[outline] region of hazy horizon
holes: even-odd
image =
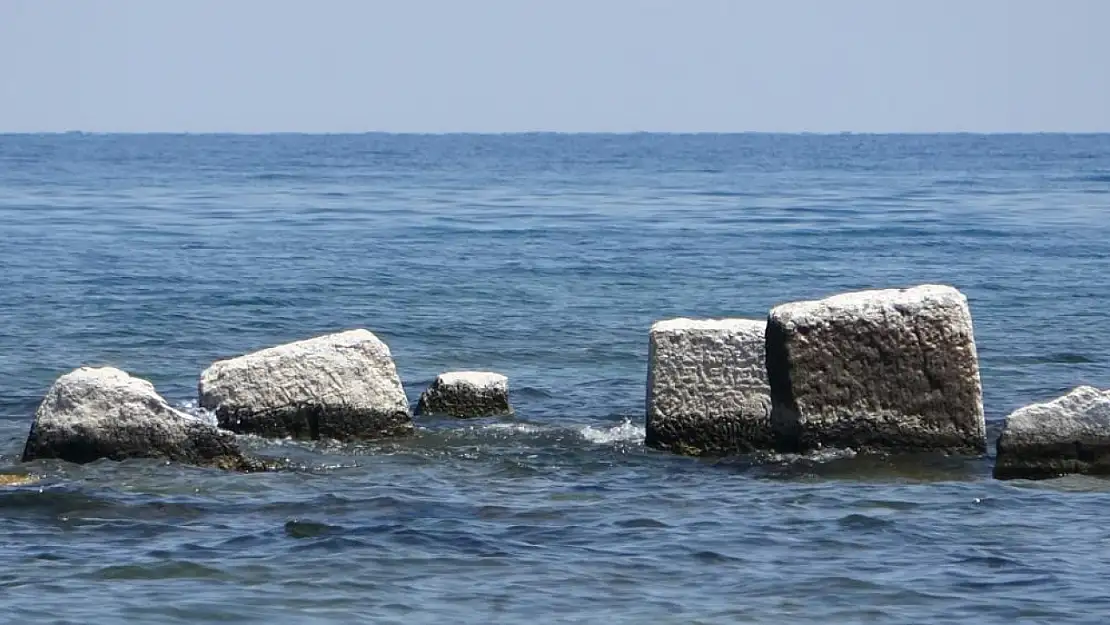
[[[908,136],[1022,136],[1054,135],[1061,136],[1092,136],[1109,135],[1110,131],[904,131],[877,132],[857,131],[572,131],[547,130],[529,131],[379,131],[375,130],[359,131],[286,131],[280,130],[260,131],[106,131],[64,130],[32,131],[0,131],[0,136],[47,136],[70,135],[115,136],[307,136],[315,137],[340,136],[350,137],[371,135],[444,137],[453,136],[526,136],[530,135],[603,136],[662,135],[685,136],[733,136],[756,135],[797,137],[804,136],[862,136],[885,137]]]
[[[755,0],[612,0],[605,2],[522,3],[505,0],[381,2],[334,0],[312,4],[285,0],[139,2],[134,0],[9,0],[0,4],[0,133],[249,134],[519,134],[523,133],[810,134],[1082,134],[1110,132],[1110,40],[1101,32],[1110,20],[1110,4],[1094,0],[885,1]]]

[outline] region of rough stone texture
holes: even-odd
[[[673,319],[655,323],[650,331],[647,397],[646,445],[689,455],[725,455],[772,448],[773,444],[769,392],[765,369],[765,320],[732,319],[710,320]]]
[[[410,409],[389,348],[368,330],[353,330],[278,346],[216,363],[202,373],[198,388],[200,406],[215,412],[221,427],[237,432],[255,434],[267,437],[289,437],[305,439],[329,438],[339,440],[370,439],[409,434],[413,431]]]
[[[997,458],[993,475],[999,479],[1043,479],[1068,474],[1110,475],[1110,391],[1103,391],[1087,386],[1080,386],[1064,396],[1049,402],[1026,406],[1015,411],[1007,417],[997,443]]]
[[[855,292],[820,300],[780,305],[770,312],[767,330],[767,366],[773,405],[772,420],[780,446],[791,452],[831,447],[861,450],[984,452],[986,447],[980,376],[971,318],[965,296],[950,286],[926,285],[913,288]]]
[[[429,388],[424,391],[419,400],[417,412],[421,414],[433,414],[464,418],[470,418],[509,415],[513,412],[509,401],[508,380],[506,376],[491,372],[461,371],[440,374]]]
[[[114,368],[82,368],[62,376],[52,385],[37,411],[23,454],[23,461],[52,458],[78,463],[85,463],[104,458],[119,460],[130,458],[163,458],[174,461],[230,469],[253,470],[262,468],[260,462],[242,456],[234,435],[174,409],[157,393],[151,383]]]

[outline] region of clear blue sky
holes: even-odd
[[[906,131],[1110,131],[1110,0],[188,0],[0,0],[0,131],[418,131]]]

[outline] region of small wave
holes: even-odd
[[[143,581],[181,579],[231,579],[230,575],[220,569],[200,563],[181,560],[173,560],[149,564],[136,564],[114,565],[104,567],[93,573],[96,578],[108,580],[139,580]]]
[[[1110,182],[1110,172],[1094,172],[1092,173],[1060,176],[1055,178],[1056,181],[1068,183],[1077,182],[1086,182],[1103,183]]]
[[[702,564],[720,564],[743,561],[742,559],[710,550],[702,550],[690,554],[693,559]]]
[[[610,444],[624,442],[631,442],[642,443],[646,434],[645,427],[634,425],[629,418],[625,418],[623,422],[617,425],[605,427],[586,426],[579,430],[580,435],[589,442],[597,444]]]
[[[555,397],[555,394],[549,390],[543,388],[532,386],[523,386],[513,390],[514,395],[518,397],[532,399],[543,399]]]
[[[973,567],[978,566],[989,569],[1028,569],[1029,567],[1017,559],[1009,558],[1004,556],[991,554],[982,554],[978,555],[972,555],[960,558],[956,561],[962,567]]]
[[[298,180],[303,178],[303,175],[281,172],[263,172],[265,173],[254,174],[249,176],[249,179],[263,181],[275,181]]]
[[[662,521],[653,518],[643,517],[618,520],[613,524],[619,527],[629,529],[654,529],[669,528],[670,525]]]
[[[0,417],[6,417],[22,419],[32,417],[43,399],[40,397],[15,395],[17,396],[7,396],[0,398]]]
[[[858,454],[855,450],[848,448],[825,448],[807,452],[803,454],[789,453],[778,453],[770,452],[766,454],[766,460],[773,463],[792,464],[802,461],[814,463],[826,463],[838,460],[855,458]]]
[[[299,539],[306,538],[314,538],[333,534],[342,530],[341,527],[325,523],[308,520],[293,519],[285,523],[283,528],[286,535],[290,537]]]
[[[487,430],[504,431],[523,434],[532,434],[541,432],[542,428],[532,425],[521,423],[494,423],[483,426],[481,429]]]
[[[851,513],[837,520],[837,525],[843,529],[867,531],[872,530],[880,530],[895,526],[893,521],[863,514],[857,513]]]
[[[215,413],[199,406],[195,400],[192,400],[179,403],[176,407],[179,411],[183,412],[213,426],[218,426],[218,420]]]
[[[709,191],[695,192],[691,195],[706,197],[735,198],[738,197],[752,197],[754,194],[750,192],[723,190],[707,190]]]
[[[10,487],[23,486],[37,483],[41,478],[35,475],[26,474],[4,473],[0,473],[0,487]]]
[[[1065,351],[1046,354],[1029,355],[1016,357],[1012,360],[1016,362],[1023,362],[1033,364],[1091,364],[1099,362],[1095,357],[1082,353]]]
[[[605,426],[586,425],[572,431],[588,442],[603,445],[627,442],[642,443],[645,436],[645,431],[644,427],[633,424],[629,418],[625,418],[620,424]],[[471,427],[471,431],[480,431],[497,434],[512,435],[532,435],[549,433],[558,435],[562,428],[554,428],[519,422],[500,422]]]

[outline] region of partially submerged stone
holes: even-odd
[[[261,468],[261,463],[243,456],[234,435],[172,408],[155,390],[151,383],[115,368],[81,368],[60,377],[52,386],[37,410],[23,454],[23,460],[58,459],[78,463],[86,463],[100,459],[161,458],[178,462],[229,469],[250,470]]]
[[[1089,386],[1080,386],[1064,396],[1048,402],[1034,404],[1020,408],[1008,416],[998,440],[994,477],[998,479],[1044,479],[1070,474],[1110,475],[1110,391],[1101,391]]]
[[[773,434],[771,427],[769,391],[765,369],[765,320],[733,319],[699,320],[681,318],[657,322],[650,329],[647,398],[646,445],[689,455],[724,455],[772,448]]]
[[[232,431],[271,437],[289,437],[305,439],[329,438],[338,440],[371,439],[410,434],[413,430],[410,409],[389,348],[371,332],[359,329],[323,336],[275,347],[215,363],[202,373],[198,388],[200,407],[214,411],[221,426]]]
[[[433,383],[420,397],[417,410],[418,414],[435,414],[463,418],[470,418],[509,415],[513,413],[509,400],[508,377],[497,373],[476,371],[459,371],[440,374]]]
[[[767,366],[773,404],[772,421],[781,446],[800,451],[829,447],[862,450],[940,451],[980,453],[986,451],[985,426],[977,352],[966,298],[952,286],[926,285],[913,288],[865,291],[839,295],[821,300],[784,304],[771,310],[767,330]]]

